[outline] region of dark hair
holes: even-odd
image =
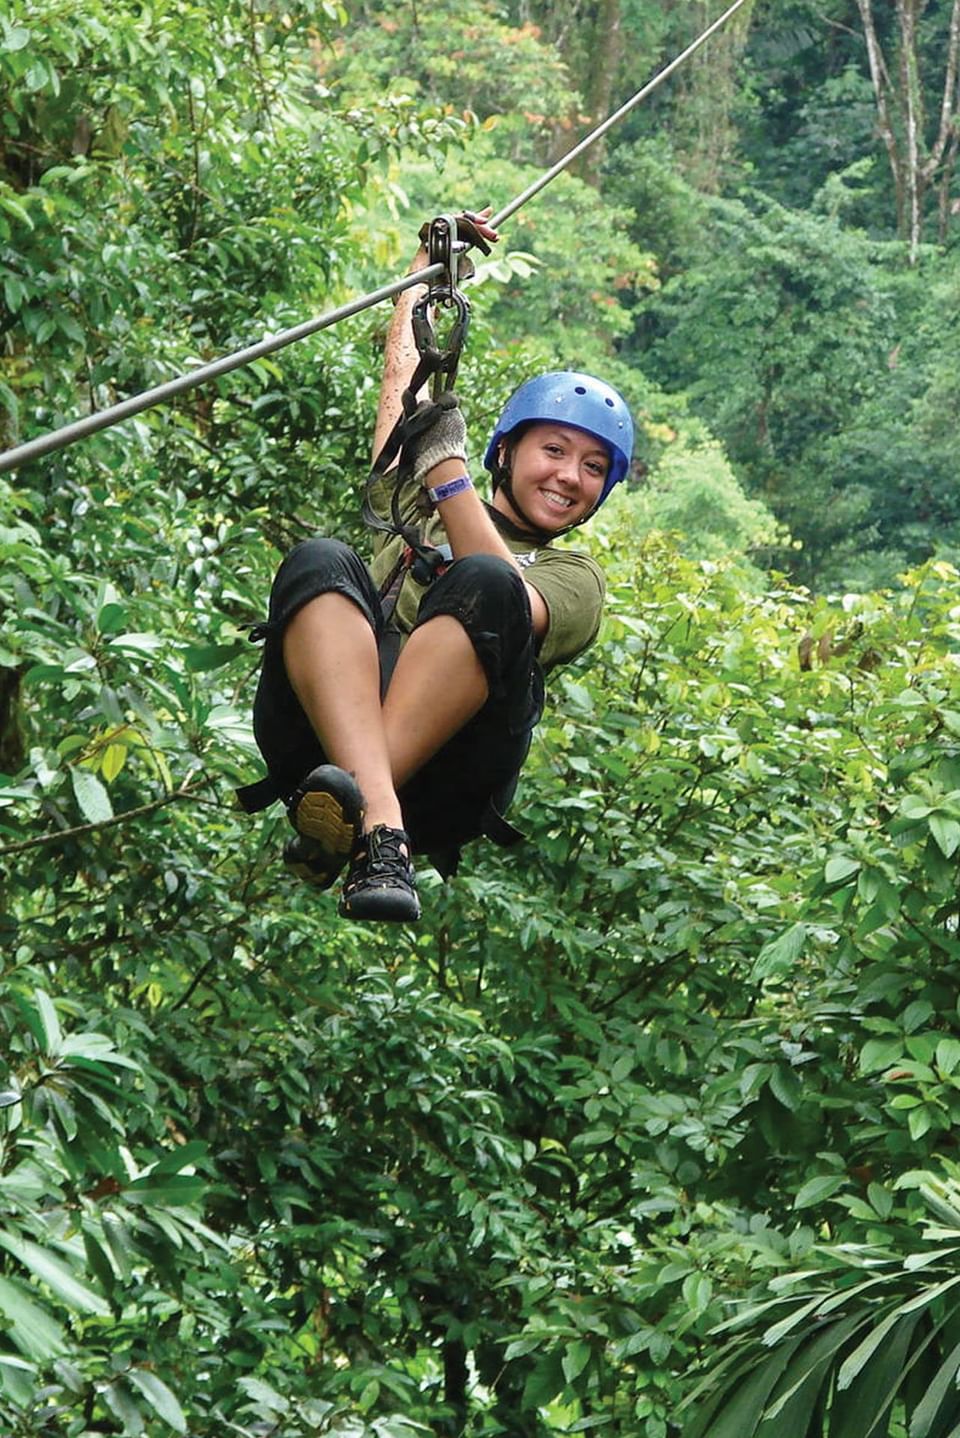
[[[513,457],[516,448],[525,433],[529,431],[536,422],[531,420],[518,423],[504,439],[505,454],[503,464],[498,457],[494,458],[491,469],[492,481],[492,488],[494,493],[511,474]]]

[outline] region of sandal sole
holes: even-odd
[[[342,802],[332,792],[307,792],[297,806],[294,817],[294,824],[299,834],[317,841],[323,848],[333,854],[346,857],[350,854],[359,836],[362,819],[362,810],[353,815],[346,811]]]
[[[299,796],[295,795],[288,809],[288,816],[297,833],[316,847],[315,853],[309,850],[290,856],[285,851],[284,860],[290,872],[314,886],[323,889],[332,885],[355,849],[363,830],[364,807],[360,790],[350,775],[333,765],[324,765],[313,771],[303,780]]]
[[[408,892],[387,889],[363,891],[352,899],[342,900],[338,908],[339,916],[355,921],[413,923],[421,917],[421,907],[416,895]]]

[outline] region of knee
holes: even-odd
[[[275,603],[284,599],[289,591],[302,589],[306,586],[316,586],[316,593],[335,586],[346,576],[352,576],[360,562],[354,552],[345,544],[339,540],[316,536],[298,543],[284,558],[277,571],[273,585],[272,599]]]
[[[509,648],[527,643],[532,632],[532,616],[525,583],[519,571],[507,560],[498,556],[481,553],[461,557],[427,591],[420,604],[417,627],[440,615],[448,615],[458,621],[476,648],[482,636],[496,635],[498,644],[504,644]]]
[[[278,578],[286,571],[294,567],[332,572],[350,567],[357,557],[352,549],[340,540],[319,536],[315,536],[297,543],[286,555],[278,571]]]
[[[480,553],[466,556],[456,561],[455,570],[460,583],[474,590],[488,602],[509,607],[518,606],[522,609],[527,607],[526,587],[519,571],[505,559],[496,555]]]
[[[369,621],[374,624],[372,605],[375,601],[375,591],[370,595],[370,580],[362,561],[349,546],[336,539],[315,537],[301,542],[288,553],[278,569],[271,591],[268,623],[264,633],[279,633],[294,615],[309,601],[328,592],[345,593],[365,609],[370,606]]]

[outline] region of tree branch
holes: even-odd
[[[951,16],[939,131],[923,169],[924,180],[930,180],[942,161],[949,138],[955,133],[954,110],[960,48],[960,0],[953,0]]]
[[[11,845],[0,847],[0,858],[25,852],[36,847],[58,842],[116,826],[189,796],[199,788],[204,781],[198,778],[157,799],[105,820],[76,826],[50,834],[43,835]]]
[[[875,28],[871,0],[856,0],[862,22],[875,98],[879,131],[887,152],[896,190],[899,212],[903,202],[903,184],[900,159],[896,138],[891,121],[887,98],[890,87],[890,80]],[[898,213],[898,221],[902,220],[902,213]]]

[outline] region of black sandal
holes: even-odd
[[[378,825],[364,835],[353,858],[339,906],[341,916],[358,920],[397,922],[415,922],[420,916],[420,905],[416,890],[416,876],[410,859],[411,843],[404,830]]]

